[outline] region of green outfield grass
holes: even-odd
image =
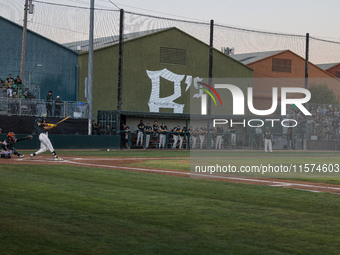
[[[55,165],[51,166],[39,165],[6,165],[1,160],[0,173],[0,254],[165,254],[338,254],[340,243],[339,195],[317,193],[274,187],[238,184],[231,183],[107,169]]]

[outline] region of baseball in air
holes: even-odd
[[[110,151],[110,149],[107,149],[107,151]]]

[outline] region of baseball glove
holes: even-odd
[[[32,140],[33,138],[33,136],[31,135],[27,135],[25,138],[28,140]]]

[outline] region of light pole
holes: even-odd
[[[31,90],[31,74],[34,70],[36,67],[42,67],[42,64],[38,64],[36,65],[35,65],[33,69],[29,72],[29,90]]]

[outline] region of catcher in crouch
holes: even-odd
[[[11,158],[11,154],[17,155],[19,157],[24,157],[24,155],[15,150],[14,145],[17,142],[25,140],[32,140],[33,136],[31,135],[29,135],[24,138],[22,138],[16,139],[15,134],[14,132],[9,132],[5,141],[2,143],[1,144],[2,149],[0,155],[1,158],[7,158],[7,159]]]
[[[56,124],[51,124],[47,123],[40,118],[39,118],[35,120],[35,122],[34,127],[37,133],[38,134],[39,134],[40,145],[40,149],[36,152],[32,154],[30,154],[30,156],[32,159],[37,155],[42,153],[48,150],[54,155],[55,160],[62,160],[56,153],[49,138],[48,137],[48,130],[49,130],[57,126]]]

